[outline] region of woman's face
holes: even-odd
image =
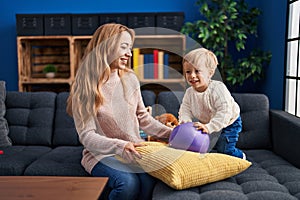
[[[120,42],[119,42],[115,52],[113,61],[110,65],[112,71],[114,71],[118,69],[125,69],[132,55],[131,50],[132,52],[132,40],[131,35],[126,31],[122,31],[124,32],[120,33]]]
[[[185,62],[183,65],[183,69],[186,81],[188,82],[188,84],[192,86],[195,90],[199,92],[203,92],[207,89],[209,82],[210,78],[208,70],[204,67],[196,68],[191,64],[189,62]]]

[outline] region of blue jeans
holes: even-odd
[[[242,128],[242,121],[240,115],[233,123],[227,127],[223,128],[219,138],[216,144],[216,148],[218,152],[226,154],[240,158],[243,158],[243,153],[240,149],[236,148],[236,144],[238,140],[239,134],[241,132]]]
[[[109,192],[108,197],[109,200],[118,200],[122,199],[123,200],[152,199],[152,194],[154,186],[156,182],[156,179],[150,175],[142,171],[141,169],[137,170],[136,167],[123,163],[114,157],[107,157],[97,163],[92,170],[91,175],[95,177],[110,177],[107,184],[102,194],[105,195]],[[101,196],[101,198],[105,197]]]

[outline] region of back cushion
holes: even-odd
[[[232,93],[234,98],[239,105],[241,110],[241,117],[243,126],[242,133],[240,133],[239,140],[237,144],[237,147],[245,149],[249,149],[270,148],[271,146],[270,134],[269,125],[269,101],[266,95],[262,94],[238,93]]]
[[[44,145],[49,146],[51,145],[52,135],[55,107],[55,103],[56,93],[50,92],[20,92],[8,91],[6,98],[6,113],[5,117],[7,120],[9,127],[9,136],[12,141],[13,145]]]
[[[163,91],[165,92],[160,92],[158,95],[158,105],[160,106],[157,106],[157,115],[159,115],[166,112],[173,114],[174,116],[178,118],[178,112],[183,99],[184,93],[183,91],[174,91],[168,92],[170,91]]]
[[[146,107],[149,106],[153,106],[156,102],[156,95],[153,91],[149,90],[142,90],[141,93],[143,100],[144,103]]]
[[[62,92],[57,95],[56,104],[56,112],[54,126],[53,145],[56,146],[66,145],[75,146],[80,145],[77,132],[75,126],[73,118],[69,116],[66,112],[67,99],[70,93],[66,92]]]

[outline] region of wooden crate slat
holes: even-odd
[[[69,46],[69,40],[67,39],[43,39],[39,40],[31,40],[30,42],[32,46],[50,46],[52,47],[59,46],[57,47],[62,46],[67,46],[65,47]]]
[[[69,55],[52,56],[48,56],[47,55],[43,56],[32,56],[32,63],[33,65],[42,64],[56,64],[54,65],[62,63],[65,64],[70,63]]]
[[[69,74],[70,70],[70,65],[68,64],[58,64],[56,65],[57,67],[58,72],[65,73],[63,72],[68,72]],[[44,64],[40,65],[36,65],[32,66],[32,72],[35,73],[42,73],[45,66]]]
[[[69,55],[69,48],[64,46],[60,47],[38,46],[36,46],[32,48],[32,54],[35,55],[57,55],[61,54],[65,55]]]
[[[47,79],[53,81],[54,83],[56,78],[68,78],[70,77],[70,73],[63,73],[57,72],[55,75],[55,79],[49,79]],[[46,77],[44,73],[32,73],[32,78],[44,78]]]

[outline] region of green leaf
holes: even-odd
[[[262,11],[255,7],[249,7],[245,0],[197,0],[195,5],[199,6],[199,10],[201,14],[201,21],[200,19],[194,22],[186,22],[182,29],[182,33],[188,34],[196,40],[201,42],[206,48],[212,50],[220,61],[218,67],[225,83],[233,86],[238,84],[242,85],[246,79],[251,78],[255,80],[262,78],[264,74],[264,68],[268,66],[273,55],[269,52],[265,52],[260,50],[250,48],[247,41],[250,36],[257,37],[258,18]],[[232,44],[236,48],[231,48]]]

